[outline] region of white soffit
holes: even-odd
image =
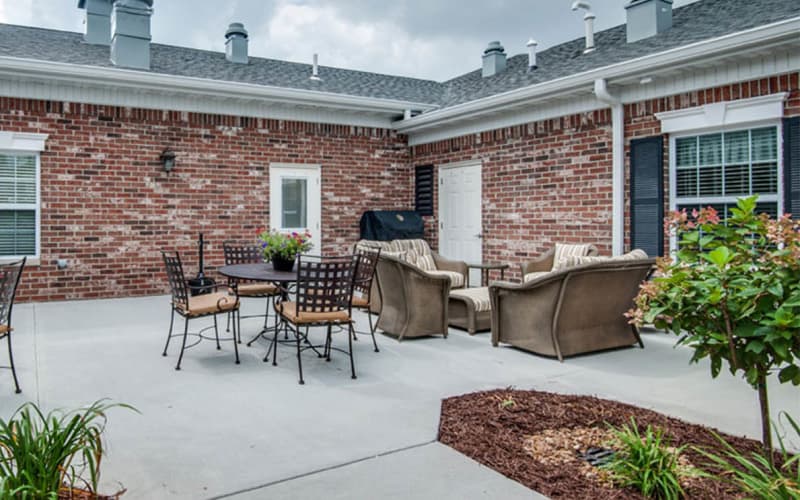
[[[0,131],[0,150],[15,151],[21,151],[40,152],[45,150],[45,143],[48,137],[47,134],[26,133],[12,132],[6,132]]]
[[[703,129],[720,128],[756,122],[779,119],[783,116],[784,102],[788,94],[784,92],[759,97],[714,103],[696,107],[654,114],[661,122],[661,133],[672,133]]]

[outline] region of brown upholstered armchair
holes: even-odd
[[[448,328],[448,297],[450,289],[450,278],[446,276],[436,275],[418,268],[401,259],[381,254],[377,267],[377,274],[381,292],[382,306],[377,325],[383,332],[401,340],[405,338],[435,335],[443,335],[446,339]]]
[[[569,256],[598,256],[598,250],[594,245],[588,244],[564,244],[556,243],[554,247],[535,259],[524,263],[520,265],[522,281],[528,281],[547,273],[559,270],[560,262],[565,258]]]
[[[489,288],[492,307],[492,344],[506,343],[534,353],[556,357],[561,361],[566,356],[632,345],[636,343],[643,347],[637,330],[629,325],[624,313],[631,308],[640,285],[653,270],[655,260],[648,258],[624,260],[610,258],[604,261],[593,262],[546,274],[521,284],[509,283],[496,283]]]

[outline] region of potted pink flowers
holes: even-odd
[[[311,235],[307,230],[301,233],[296,232],[288,233],[284,233],[274,230],[264,231],[259,232],[258,237],[265,261],[271,261],[275,270],[289,272],[293,270],[295,261],[298,254],[306,252],[312,248]]]

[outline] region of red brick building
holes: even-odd
[[[227,29],[225,54],[149,43],[150,0],[81,0],[88,24],[84,35],[0,24],[0,255],[7,260],[25,255],[31,260],[21,287],[26,300],[50,300],[156,294],[166,290],[159,249],[178,248],[193,263],[197,233],[202,231],[210,242],[208,265],[219,266],[224,239],[250,239],[261,227],[309,227],[323,253],[347,251],[359,237],[358,219],[365,210],[414,207],[416,166],[434,165],[434,215],[426,218],[430,242],[452,257],[517,263],[561,241],[592,242],[609,254],[640,246],[655,254],[670,244],[659,239],[663,210],[709,204],[724,208],[739,196],[759,193],[766,212],[800,212],[800,8],[794,0],[702,0],[675,10],[666,0],[635,0],[628,5],[628,24],[595,34],[592,47],[582,38],[540,52],[508,58],[500,44],[490,45],[483,57],[484,68],[444,83],[247,57],[247,32],[238,24]],[[165,172],[164,152],[175,154],[174,169]]]

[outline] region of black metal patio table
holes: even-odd
[[[242,280],[268,282],[278,285],[282,291],[283,299],[286,299],[285,292],[289,283],[296,281],[298,275],[294,272],[277,271],[273,269],[272,264],[264,263],[248,263],[246,264],[233,264],[220,267],[217,271],[225,277],[237,280]],[[249,346],[259,338],[263,337],[265,333],[278,327],[276,326],[270,327],[265,325],[257,335],[250,340],[247,344]]]

